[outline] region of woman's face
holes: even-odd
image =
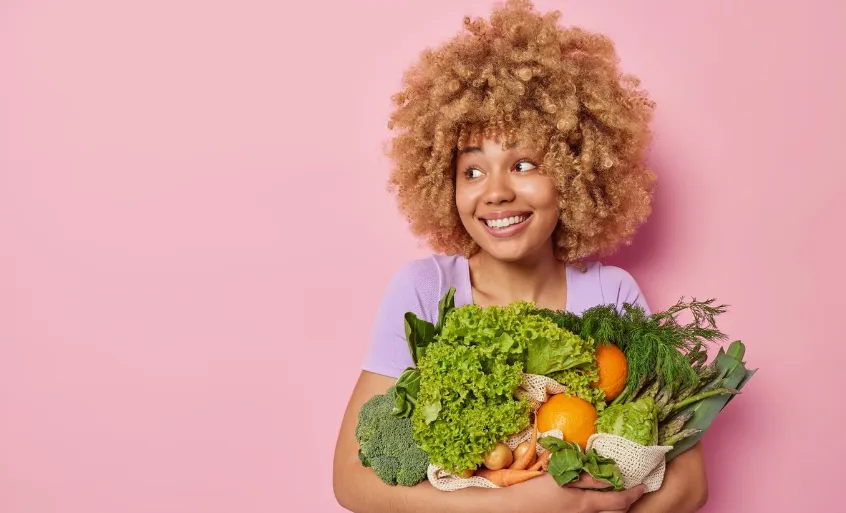
[[[513,147],[503,150],[500,142],[493,140],[484,140],[480,146],[469,146],[459,149],[456,171],[456,204],[462,223],[470,235],[483,250],[495,258],[504,261],[520,261],[550,247],[552,234],[559,220],[558,193],[551,178],[540,174],[538,169],[543,155],[529,148]]]

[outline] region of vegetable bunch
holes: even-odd
[[[403,372],[388,394],[376,398],[362,408],[356,432],[363,464],[374,468],[385,483],[411,485],[423,480],[430,463],[452,474],[467,477],[475,474],[501,486],[513,485],[548,472],[562,485],[576,480],[583,471],[619,490],[624,486],[621,470],[614,460],[573,441],[546,436],[538,440],[536,414],[531,439],[512,450],[502,442],[532,425],[531,404],[517,394],[524,374],[546,375],[565,386],[567,393],[590,403],[598,414],[586,424],[597,432],[617,435],[643,446],[673,446],[665,457],[669,461],[698,441],[719,413],[756,372],[746,368],[744,343],[735,340],[709,363],[705,344],[727,338],[716,326],[715,318],[727,308],[712,301],[680,301],[665,311],[649,315],[637,305],[626,304],[619,310],[613,305],[596,306],[580,314],[539,308],[523,301],[502,307],[455,306],[453,288],[439,302],[437,323],[426,322],[410,312],[405,315],[406,337],[414,365]],[[613,394],[599,388],[596,344],[612,344],[619,348]],[[679,321],[682,313],[690,314],[690,322]],[[546,450],[536,453],[537,442]]]
[[[668,462],[697,442],[722,408],[745,385],[756,371],[747,369],[744,362],[745,346],[741,341],[733,341],[725,351],[722,346],[710,364],[706,364],[708,356],[705,344],[727,338],[716,326],[716,316],[726,311],[725,305],[714,306],[714,300],[694,301],[680,301],[665,311],[647,316],[642,307],[626,303],[620,312],[610,304],[594,307],[577,316],[570,313],[546,310],[542,312],[562,326],[603,343],[614,343],[624,351],[629,365],[626,389],[599,416],[596,422],[597,432],[619,435],[642,445],[666,445],[674,447],[667,455]],[[683,324],[678,318],[685,312],[690,313],[691,321]]]

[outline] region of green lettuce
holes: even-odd
[[[521,383],[521,363],[507,363],[508,355],[491,346],[473,345],[452,345],[437,343],[430,346],[419,362],[420,376],[420,388],[411,418],[414,431],[414,438],[435,464],[450,472],[458,474],[477,467],[483,462],[483,455],[509,436],[528,427],[530,407],[527,400],[515,398],[514,393]]]
[[[645,396],[635,401],[623,404],[612,405],[604,409],[597,419],[595,425],[597,433],[605,433],[620,436],[641,445],[648,446],[656,445],[658,441],[658,409],[653,398],[649,396]]]

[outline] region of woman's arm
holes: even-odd
[[[632,506],[628,513],[662,513],[667,512],[680,513],[695,512],[704,506],[708,497],[708,489],[703,450],[700,442],[696,444],[689,449],[672,460],[667,466],[663,483],[659,490],[644,495],[636,502]]]

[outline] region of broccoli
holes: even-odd
[[[395,387],[391,387],[385,394],[375,396],[366,402],[359,411],[355,434],[359,447],[358,456],[364,466],[372,468],[384,483],[391,485],[413,486],[425,479],[429,464],[429,456],[418,447],[413,439],[413,430],[411,420],[407,418],[400,418],[392,415],[395,397]]]

